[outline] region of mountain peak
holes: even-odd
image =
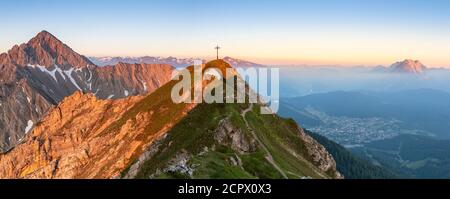
[[[403,73],[407,73],[420,74],[424,72],[427,68],[426,66],[422,64],[419,60],[406,59],[403,61],[394,63],[391,67],[390,66],[392,72]]]
[[[26,43],[19,46],[15,46],[10,50],[8,52],[8,60],[14,64],[22,66],[33,65],[37,65],[49,67],[50,66],[56,65],[64,67],[84,67],[90,65],[94,65],[90,60],[74,51],[68,46],[61,41],[56,37],[47,31],[43,30],[30,40]]]
[[[37,34],[37,38],[39,36],[53,36],[54,37],[51,33],[46,30],[43,30]]]
[[[221,59],[216,60],[210,61],[206,63],[206,68],[216,68],[221,69],[232,68],[230,64],[225,61]]]
[[[30,43],[34,41],[51,41],[58,42],[62,44],[62,42],[49,32],[45,30],[43,30],[40,32],[27,43]]]

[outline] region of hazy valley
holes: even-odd
[[[448,154],[450,150],[442,148],[440,142],[445,143],[450,139],[449,123],[450,119],[450,94],[447,86],[449,82],[447,69],[429,69],[418,61],[406,60],[394,64],[389,67],[364,68],[360,67],[341,69],[335,68],[290,68],[286,70],[292,78],[285,79],[281,84],[281,88],[288,92],[282,92],[280,112],[281,116],[294,118],[301,125],[307,129],[320,134],[343,145],[360,157],[370,161],[374,164],[389,169],[402,178],[448,178],[448,167],[446,155],[436,156],[430,154]],[[395,142],[396,148],[385,149],[385,145],[393,146]],[[402,148],[404,143],[406,148]]]

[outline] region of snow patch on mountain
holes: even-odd
[[[72,77],[72,73],[74,70],[74,68],[70,68],[69,70],[64,70],[64,72],[68,77],[74,86],[80,91],[82,91],[82,90],[78,85],[74,78]]]
[[[25,129],[25,134],[28,134],[31,129],[32,129],[33,125],[34,124],[32,120],[28,120],[27,125]]]
[[[37,68],[42,72],[49,74],[55,81],[56,82],[58,82],[56,75],[56,71],[57,72],[62,76],[64,80],[66,80],[65,75],[64,77],[63,72],[57,65],[53,66],[56,68],[51,71],[48,70],[47,67],[39,65],[34,65],[28,64],[28,67],[35,68]]]

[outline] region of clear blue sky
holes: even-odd
[[[271,0],[156,0],[152,1],[86,0],[3,0],[0,3],[0,52],[5,52],[15,44],[26,42],[38,32],[45,29],[52,33],[81,54],[97,56],[139,56],[143,55],[193,57],[213,57],[214,53],[213,46],[217,43],[223,46],[223,54],[265,63],[322,64],[386,64],[406,58],[419,59],[431,66],[450,66],[450,1],[444,0],[307,0]]]

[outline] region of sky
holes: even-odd
[[[41,30],[47,30],[81,54],[89,56],[163,56],[212,58],[216,55],[213,48],[217,43],[222,47],[221,54],[266,64],[355,65],[389,65],[394,62],[406,59],[417,59],[432,67],[450,67],[450,1],[446,0],[274,0],[139,0],[121,1],[117,0],[1,0],[0,4],[0,52],[5,52],[14,45],[26,42]]]

